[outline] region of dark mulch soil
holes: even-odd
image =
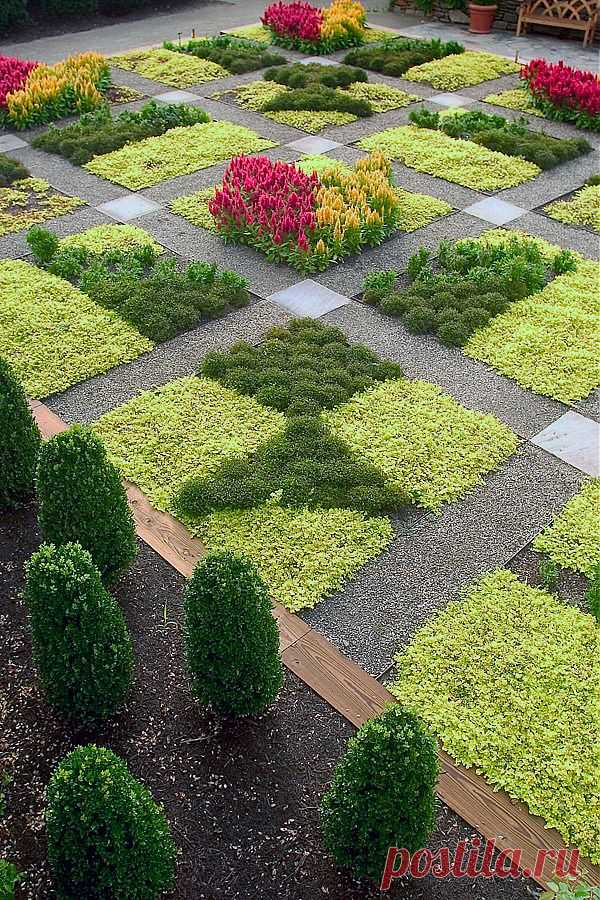
[[[357,900],[378,895],[377,890],[358,884],[337,870],[321,846],[318,822],[319,799],[352,730],[351,726],[291,674],[275,707],[264,716],[231,723],[219,721],[192,701],[181,661],[181,597],[183,578],[144,545],[132,570],[115,592],[123,607],[134,639],[137,665],[135,686],[123,711],[98,731],[73,733],[49,710],[35,680],[22,600],[23,566],[39,542],[33,505],[0,519],[0,583],[4,586],[0,603],[0,758],[5,777],[5,816],[0,822],[0,858],[12,859],[26,876],[17,896],[31,900],[53,896],[45,858],[43,813],[45,785],[58,761],[76,744],[92,740],[107,745],[126,759],[131,769],[164,804],[179,851],[177,885],[172,897],[188,900],[318,900]],[[428,881],[397,884],[390,895],[415,900],[523,900],[536,894],[530,882]],[[453,813],[441,807],[431,850],[471,837],[473,831]]]
[[[564,600],[577,606],[583,610],[588,611],[585,595],[589,583],[586,577],[574,571],[557,568],[558,576],[555,583],[549,584],[544,583],[544,579],[540,574],[540,564],[543,558],[530,544],[516,555],[509,563],[507,567],[523,580],[536,587],[541,587],[554,593]]]

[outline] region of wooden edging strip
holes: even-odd
[[[543,818],[530,814],[524,803],[511,799],[505,791],[496,791],[477,773],[454,762],[448,754],[439,750],[441,772],[437,792],[445,803],[500,850],[518,848],[522,850],[521,862],[522,870],[544,887],[553,879],[557,852],[567,847],[558,831],[545,827]],[[278,603],[273,611],[279,627],[281,656],[286,667],[357,728],[395,700],[384,686],[336,649],[328,640]],[[154,508],[146,496],[132,483],[125,481],[126,492],[133,515],[138,536],[182,575],[190,577],[196,564],[207,552],[206,547],[172,516]],[[33,415],[44,438],[49,438],[67,429],[68,425],[40,401],[30,401]],[[600,867],[585,859],[579,859],[580,879],[592,885],[600,885]],[[533,875],[536,858],[540,850],[549,851],[542,874]]]

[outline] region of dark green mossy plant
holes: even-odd
[[[210,555],[197,565],[186,589],[185,600],[185,634],[187,662],[194,694],[201,703],[209,705],[221,715],[238,716],[259,714],[273,703],[283,684],[282,664],[279,655],[279,635],[266,586],[250,561],[227,552]]]
[[[7,187],[11,185],[15,181],[29,177],[29,171],[20,162],[0,153],[0,188]]]
[[[35,662],[40,680],[50,704],[64,716],[78,725],[88,725],[101,721],[114,713],[122,703],[131,684],[133,665],[132,644],[121,609],[105,588],[89,553],[75,542],[59,546],[43,544],[26,566],[27,580],[25,594]]]
[[[424,108],[410,112],[410,121],[417,126],[442,131],[450,137],[470,140],[491,150],[503,153],[509,156],[520,157],[539,166],[543,170],[553,168],[561,163],[591,152],[592,148],[588,141],[583,138],[558,138],[542,133],[531,131],[525,127],[526,121],[510,122],[501,116],[488,114],[478,111],[468,111],[445,116]]]
[[[585,596],[589,611],[595,617],[600,625],[600,565],[597,565],[592,572]]]
[[[454,41],[444,43],[436,39],[430,41],[418,39],[400,38],[385,41],[381,45],[362,47],[350,51],[344,58],[344,64],[361,67],[395,77],[401,76],[410,68],[446,56],[464,52],[464,46]]]
[[[358,82],[368,82],[368,75],[360,68],[352,66],[342,65],[331,66],[318,63],[310,63],[305,65],[297,63],[270,68],[264,73],[264,79],[284,85],[292,89],[305,88],[315,84],[321,85],[331,88],[347,87],[351,84]]]
[[[216,379],[225,386],[244,394],[254,396],[257,401],[290,415],[316,415],[323,409],[330,409],[380,381],[402,377],[402,370],[397,364],[383,360],[365,346],[349,344],[341,330],[312,319],[294,319],[285,327],[275,327],[266,332],[264,341],[258,347],[242,342],[233,345],[227,353],[211,352],[205,356],[199,374]]]
[[[145,138],[163,134],[172,128],[210,122],[210,117],[203,109],[179,104],[158,104],[153,100],[136,112],[124,110],[118,116],[113,117],[108,106],[82,115],[78,121],[63,128],[52,126],[45,132],[35,137],[31,144],[36,148],[65,157],[75,165],[83,165],[96,156],[105,154],[121,148],[126,144],[137,142]]]
[[[93,254],[80,247],[60,249],[56,236],[44,229],[35,226],[28,234],[27,239],[37,262],[51,273],[68,280],[102,306],[115,311],[123,319],[129,322],[142,334],[154,342],[163,342],[206,321],[220,317],[231,309],[248,305],[250,299],[245,278],[229,271],[218,271],[216,264],[190,263],[184,271],[178,271],[176,258],[160,258],[151,246],[143,246],[130,251],[115,249],[99,254]]]
[[[14,900],[15,896],[14,892],[16,886],[22,877],[14,864],[4,859],[0,859],[0,897],[4,900]]]
[[[339,866],[350,869],[354,877],[367,877],[379,883],[382,878],[389,847],[406,848],[411,854],[426,846],[435,825],[436,803],[435,792],[439,770],[436,741],[418,718],[400,706],[394,706],[365,724],[349,742],[346,753],[338,763],[329,789],[322,799],[321,810],[324,843]]]
[[[166,41],[162,46],[167,49],[192,55],[198,58],[209,60],[225,68],[232,74],[241,74],[262,68],[283,65],[287,62],[285,57],[272,51],[259,43],[226,35],[201,39],[193,39],[179,43]]]
[[[546,263],[535,240],[508,238],[505,243],[488,245],[475,239],[455,242],[442,241],[438,249],[437,269],[433,268],[430,253],[423,248],[408,261],[407,272],[412,282],[404,291],[398,291],[396,274],[393,270],[372,273],[365,279],[363,299],[390,315],[400,317],[408,329],[415,333],[433,332],[445,344],[463,347],[472,333],[488,324],[493,317],[505,311],[510,304],[543,288],[550,274],[573,270],[576,264],[575,257],[568,251],[562,251]]]
[[[107,900],[154,900],[173,886],[176,851],[162,807],[157,804],[148,790],[130,774],[125,762],[108,749],[91,744],[75,748],[58,766],[51,777],[47,790],[46,825],[49,863],[57,896],[63,900]]]
[[[332,434],[327,424],[317,417],[302,416],[289,420],[283,433],[268,440],[252,456],[226,461],[209,477],[189,479],[175,497],[174,508],[182,516],[198,517],[216,509],[242,509],[262,504],[275,497],[282,507],[351,508],[370,514],[396,510],[407,503],[408,499],[388,485],[384,475],[374,466],[357,458],[341,439]]]
[[[0,509],[16,507],[33,493],[37,460],[41,442],[41,437],[28,404],[24,389],[7,361],[0,357]]]
[[[134,523],[118,471],[108,459],[103,443],[90,429],[80,425],[75,425],[47,441],[40,449],[37,474],[38,514],[40,528],[46,542],[60,545],[76,541],[89,552],[105,583],[111,583],[131,564],[137,552]]]
[[[302,110],[347,112],[359,117],[367,117],[373,114],[372,106],[366,101],[356,98],[338,89],[356,82],[367,82],[368,76],[362,69],[346,66],[328,66],[317,63],[306,64],[292,64],[269,69],[265,72],[264,79],[286,86],[289,90],[278,95],[264,104],[261,111],[298,111]]]

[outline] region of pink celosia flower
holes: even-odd
[[[542,59],[535,59],[521,69],[521,77],[527,82],[528,88],[533,97],[550,103],[560,109],[584,112],[593,117],[600,115],[600,80],[595,73],[572,68],[561,61],[557,63],[550,63]]]
[[[320,40],[323,21],[323,14],[321,10],[302,0],[297,1],[287,4],[280,2],[273,3],[266,8],[261,19],[262,24],[271,29],[279,36],[284,37],[316,42]]]
[[[6,96],[21,89],[24,85],[30,72],[40,64],[36,61],[22,60],[15,57],[0,56],[0,108],[6,108]]]

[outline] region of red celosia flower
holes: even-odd
[[[21,60],[15,57],[0,56],[0,108],[6,108],[6,99],[7,95],[20,90],[24,85],[30,72],[40,64],[35,61]]]
[[[323,15],[321,10],[302,0],[297,0],[287,5],[280,0],[266,8],[261,19],[262,24],[271,29],[279,36],[284,37],[316,42],[320,40]]]
[[[533,98],[550,103],[559,109],[576,112],[583,112],[593,117],[600,115],[600,80],[595,73],[572,68],[561,61],[557,63],[550,63],[542,59],[535,59],[521,69],[521,77],[527,82],[528,88]]]

